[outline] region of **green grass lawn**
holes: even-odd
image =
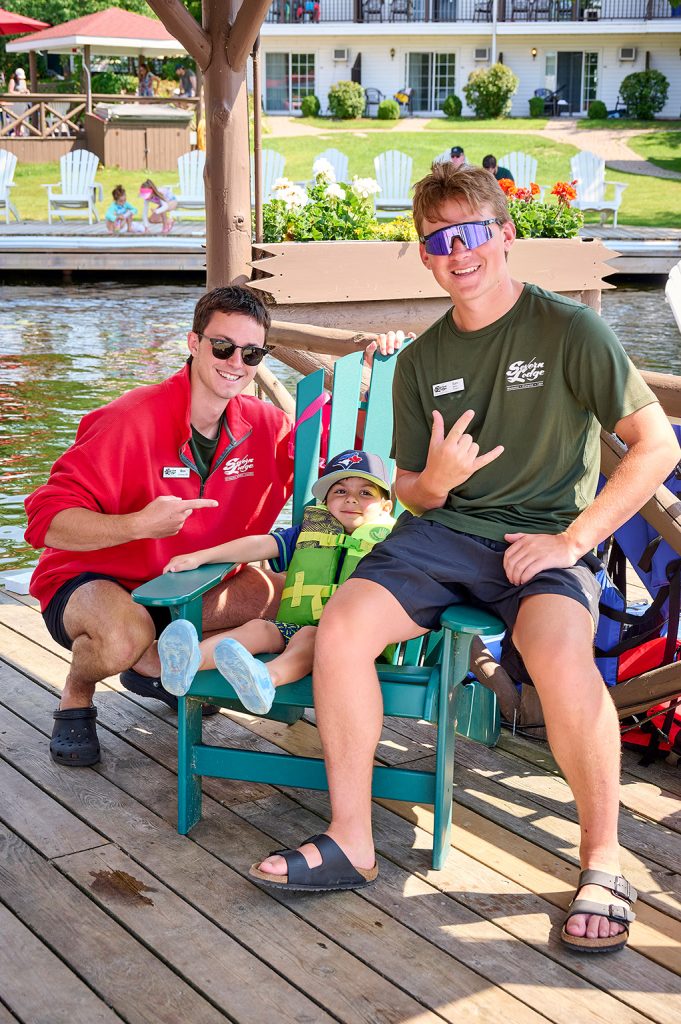
[[[664,131],[645,135],[637,136],[629,140],[629,146],[639,155],[660,167],[681,172],[681,131]]]
[[[547,126],[547,118],[538,118],[520,117],[496,119],[477,119],[473,117],[452,118],[440,118],[429,120],[426,126],[426,130],[448,131],[452,134],[468,130],[507,131],[520,131],[524,129],[541,130]]]
[[[663,131],[681,127],[681,122],[677,119],[659,120],[638,120],[622,118],[600,119],[591,120],[587,118],[579,118],[576,123],[577,128],[581,130],[600,130],[605,129],[614,131],[652,129]]]
[[[441,132],[395,132],[386,137],[379,132],[353,131],[333,134],[333,145],[348,155],[350,175],[374,176],[373,158],[385,149],[399,149],[413,157],[413,180],[417,180],[428,172],[433,159],[445,149]],[[610,171],[607,178],[625,181],[629,186],[624,195],[619,217],[621,223],[640,226],[681,227],[681,181],[670,181]],[[47,220],[46,191],[40,187],[41,183],[59,181],[59,172],[57,163],[36,165],[18,163],[13,198],[23,218]],[[522,137],[522,148],[538,159],[538,184],[547,185],[570,180],[570,159],[577,151],[574,146],[532,135]],[[285,175],[296,182],[309,179],[314,160],[329,144],[324,134],[315,136],[299,136],[283,138],[267,138],[264,146],[281,152],[286,158]],[[173,184],[178,180],[174,172],[123,171],[115,168],[100,168],[96,179],[104,186],[105,202],[98,206],[102,214],[111,201],[111,189],[120,182],[127,189],[129,201],[141,211],[142,204],[137,195],[142,180],[149,175],[159,185]],[[479,164],[484,155],[491,152],[499,157],[514,147],[503,133],[475,132],[466,141],[466,154],[471,163]],[[681,147],[681,133],[668,133],[670,137],[665,153]],[[598,214],[589,214],[586,220],[598,222]],[[651,136],[642,136],[642,143],[649,144]]]
[[[284,119],[322,131],[341,131],[375,129],[380,130],[393,129],[399,124],[399,120],[380,120],[376,118],[360,118],[349,120],[341,120],[328,117],[319,117],[297,118],[292,117]],[[276,129],[277,121],[281,121],[281,117],[269,117],[264,120],[269,131]]]

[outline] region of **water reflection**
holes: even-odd
[[[199,287],[160,286],[132,289],[123,284],[97,284],[68,287],[5,287],[0,312],[0,471],[3,483],[0,499],[0,567],[18,567],[34,563],[36,554],[23,543],[24,512],[22,499],[46,478],[53,461],[72,441],[82,414],[107,402],[137,384],[161,380],[179,368],[186,352],[186,337],[194,307],[203,290]],[[638,366],[681,375],[681,338],[660,289],[620,288],[603,295],[603,312]],[[296,375],[271,358],[270,367],[292,391]]]

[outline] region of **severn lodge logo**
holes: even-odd
[[[543,386],[544,368],[544,362],[539,362],[534,357],[526,362],[519,360],[510,364],[506,372],[507,391],[534,388]]]
[[[254,475],[254,458],[250,456],[239,458],[234,458],[227,460],[224,464],[223,469],[226,481],[237,480]]]

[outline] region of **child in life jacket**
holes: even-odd
[[[163,572],[178,572],[210,563],[269,560],[271,569],[287,573],[276,620],[255,619],[227,632],[214,635],[199,642],[195,628],[188,620],[174,620],[161,634],[158,644],[163,688],[178,696],[187,693],[197,670],[216,668],[232,686],[245,708],[258,715],[270,711],[277,687],[300,679],[312,671],[316,627],[324,605],[342,582],[350,576],[361,557],[388,535],[395,521],[391,518],[390,482],[382,458],[369,452],[350,450],[332,458],[311,490],[320,504],[306,508],[301,525],[277,530],[267,535],[244,537],[207,549],[172,558]],[[257,660],[254,655],[268,653],[278,655],[265,664]]]

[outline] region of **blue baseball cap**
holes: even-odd
[[[382,459],[376,454],[360,450],[347,450],[329,460],[322,475],[312,487],[312,493],[317,500],[324,501],[329,490],[337,481],[351,477],[359,477],[369,480],[390,496],[390,479],[385,465]]]

